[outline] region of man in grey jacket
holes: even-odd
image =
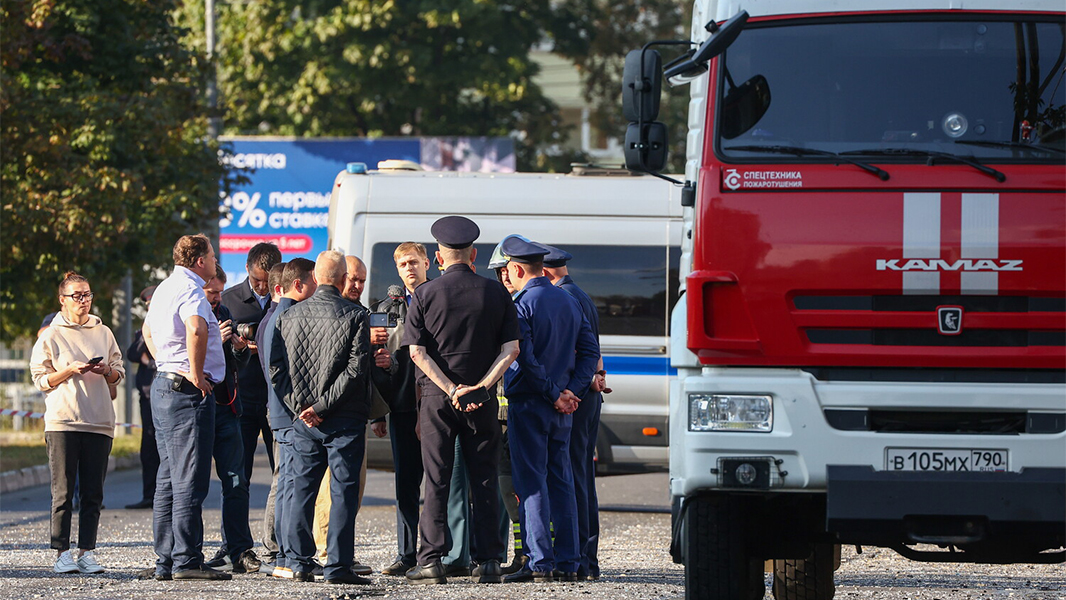
[[[327,559],[323,572],[326,582],[341,584],[369,584],[370,580],[350,572],[354,559],[354,521],[359,489],[359,470],[365,450],[365,429],[371,401],[370,390],[371,347],[366,309],[342,297],[341,291],[347,271],[344,256],[336,251],[324,251],[317,258],[314,275],[319,287],[314,294],[276,317],[276,327],[281,336],[275,336],[270,356],[271,378],[277,394],[296,416],[293,426],[293,493],[290,518],[295,529],[290,563],[295,581],[313,581],[315,548],[312,525],[315,498],[327,465],[332,473]]]

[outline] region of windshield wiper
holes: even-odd
[[[735,150],[751,152],[763,152],[779,154],[787,154],[797,156],[829,156],[837,159],[837,163],[844,162],[854,165],[878,177],[883,181],[887,181],[890,177],[889,173],[878,167],[864,162],[859,161],[835,152],[823,150],[790,146],[772,145],[747,145],[745,146],[731,146],[722,148],[726,150]]]
[[[1066,154],[1066,150],[1049,146],[1011,141],[986,141],[964,140],[957,140],[953,142],[957,144],[980,146],[1017,148],[1050,152],[1054,152],[1062,154]]]
[[[970,166],[1002,183],[1006,178],[1005,174],[991,167],[984,165],[970,157],[943,152],[919,149],[901,148],[886,148],[884,149],[874,149],[850,151],[843,154],[855,155],[902,156],[920,156],[928,158],[927,165],[933,166],[936,158],[946,159]]]

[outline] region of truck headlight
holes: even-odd
[[[772,396],[689,394],[689,431],[735,431],[772,432],[773,420]]]

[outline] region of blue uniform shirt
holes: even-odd
[[[591,299],[573,280],[569,275],[564,275],[555,285],[571,294],[580,303],[583,314],[589,321],[592,328],[593,334],[597,340],[599,339],[598,320],[598,314],[594,303]]]
[[[529,281],[515,298],[521,334],[519,356],[505,374],[505,395],[512,400],[522,396],[540,398],[552,405],[565,388],[580,397],[586,394],[596,368],[600,353],[597,339],[577,300],[565,291],[552,285],[546,277],[539,277]]]

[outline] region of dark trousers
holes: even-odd
[[[577,509],[578,534],[581,568],[591,574],[598,576],[600,572],[597,557],[599,528],[598,501],[596,490],[594,454],[597,440],[602,402],[602,394],[591,391],[582,401],[572,417],[572,428],[570,442],[571,465],[573,474]]]
[[[268,555],[272,555],[276,566],[289,567],[288,560],[291,556],[286,538],[286,519],[291,517],[293,473],[292,427],[273,430],[275,445],[275,469],[270,492],[268,498],[264,526],[270,528],[270,532],[264,532],[263,543]]]
[[[202,504],[209,491],[211,465],[215,427],[215,397],[213,393],[204,397],[197,389],[187,382],[175,390],[170,380],[157,375],[152,388],[152,409],[160,460],[153,510],[153,527],[155,551],[158,556],[156,570],[157,574],[169,573],[201,568],[203,561],[202,547],[203,541]]]
[[[95,550],[100,513],[103,500],[103,489],[112,442],[112,438],[103,434],[82,432],[49,431],[45,433],[48,461],[51,474],[51,548],[64,552],[70,548],[72,505],[75,493],[75,479],[80,477],[79,496],[79,518],[78,547],[83,550]]]
[[[254,457],[260,435],[262,436],[267,454],[269,466],[273,472],[275,465],[275,459],[273,451],[273,435],[269,422],[265,403],[253,403],[245,401],[242,405],[242,413],[240,417],[240,428],[244,446],[243,455],[248,458],[245,463],[245,478],[250,481],[254,463]]]
[[[150,390],[148,394],[139,391],[139,402],[141,414],[142,430],[142,437],[140,447],[140,458],[142,470],[142,499],[151,500],[154,496],[157,475],[160,459],[155,437],[155,429],[152,416]]]
[[[428,565],[441,558],[447,550],[447,508],[455,458],[455,441],[459,439],[467,469],[472,503],[472,535],[473,557],[478,563],[497,559],[501,553],[503,542],[498,533],[499,499],[497,474],[501,431],[497,417],[498,407],[495,400],[470,413],[459,413],[445,396],[423,396],[419,413],[423,463],[426,480],[425,500],[419,527],[421,546],[418,556],[419,564]]]
[[[348,572],[354,563],[354,523],[357,511],[360,472],[365,452],[366,421],[352,418],[327,417],[320,426],[312,428],[297,420],[293,427],[293,484],[292,515],[284,517],[289,527],[287,536],[294,557],[289,566],[296,572],[309,572],[313,569],[316,547],[312,532],[315,498],[328,465],[331,473],[330,487],[331,501],[327,539],[327,560],[323,568],[325,578],[330,579]]]
[[[455,453],[447,505],[446,553],[442,560],[444,566],[470,567],[471,555],[477,551],[472,547],[476,541],[472,538],[470,525],[471,515],[469,483],[469,475],[459,439],[457,436],[454,449]]]
[[[216,471],[222,486],[221,524],[222,548],[235,562],[243,552],[251,549],[254,543],[249,524],[249,482],[245,475],[244,449],[238,417],[229,405],[216,405],[214,446],[213,453]]]
[[[573,416],[560,414],[549,404],[540,398],[509,397],[508,430],[512,462],[512,477],[515,490],[520,500],[523,540],[530,558],[530,568],[537,572],[550,572],[556,569],[568,572],[577,572],[579,564],[577,510],[569,447]],[[552,541],[552,525],[555,533],[554,545]]]
[[[388,417],[395,475],[395,485],[397,505],[397,559],[413,564],[416,559],[418,537],[419,505],[421,493],[421,486],[424,474],[420,442],[415,432],[418,416],[418,412],[392,412]]]

